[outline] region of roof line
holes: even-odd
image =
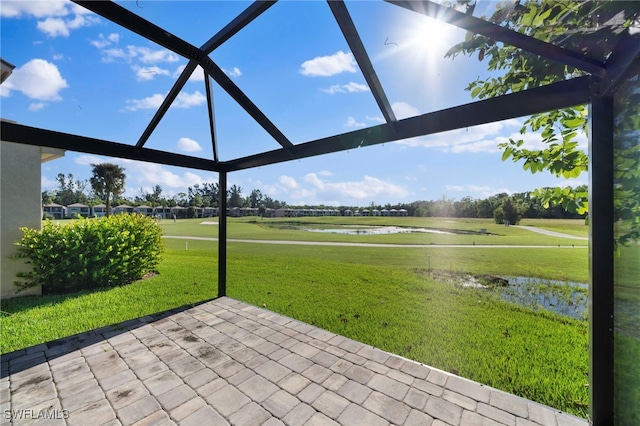
[[[397,121],[392,124],[388,123],[295,145],[295,159],[303,158],[336,152],[437,133],[525,116],[540,112],[589,103],[593,78],[589,76],[584,76],[536,88],[458,106]],[[220,163],[221,167],[227,172],[241,170],[290,160],[290,154],[280,150],[275,150]]]
[[[139,148],[131,145],[55,131],[22,125],[5,121],[0,121],[0,132],[4,141],[30,145],[50,147],[91,154],[108,156],[161,164],[215,172],[221,171],[219,165],[213,160],[146,148]]]

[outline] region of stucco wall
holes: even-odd
[[[9,258],[15,251],[14,242],[20,239],[22,235],[20,227],[41,228],[41,154],[40,147],[6,142],[2,141],[0,145],[0,228],[1,236],[0,259],[0,299],[15,296],[17,289],[14,284],[17,272],[29,270],[23,260]],[[35,287],[20,293],[18,295],[41,294],[41,287]]]

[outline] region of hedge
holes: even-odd
[[[41,230],[21,228],[24,235],[16,244],[18,248],[17,258],[27,258],[27,263],[33,265],[33,270],[17,274],[25,281],[15,281],[21,290],[38,285],[42,285],[43,294],[56,294],[74,292],[79,290],[124,285],[139,279],[151,272],[155,272],[164,248],[162,240],[162,228],[151,218],[136,214],[123,214],[95,219],[79,219],[63,225],[46,220]]]

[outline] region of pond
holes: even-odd
[[[528,277],[504,277],[508,282],[507,286],[499,288],[501,297],[505,300],[536,309],[542,309],[573,318],[583,320],[587,318],[588,294],[588,284],[584,283],[568,282],[552,280],[545,280]]]
[[[301,228],[303,231],[349,235],[379,235],[388,234],[411,233],[421,233],[444,234],[450,235],[452,233],[435,229],[421,228],[403,227],[393,226],[384,226],[368,227],[364,228],[360,227],[352,227],[347,226],[339,228]]]

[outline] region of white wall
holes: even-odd
[[[22,237],[21,227],[41,228],[41,147],[1,141],[0,146],[0,235],[1,239],[0,254],[0,299],[15,296],[17,289],[13,283],[17,280],[16,274],[21,271],[28,271],[29,269],[22,259],[11,259],[10,256],[16,252],[14,243]],[[41,294],[41,288],[38,286],[19,293],[18,295]]]

